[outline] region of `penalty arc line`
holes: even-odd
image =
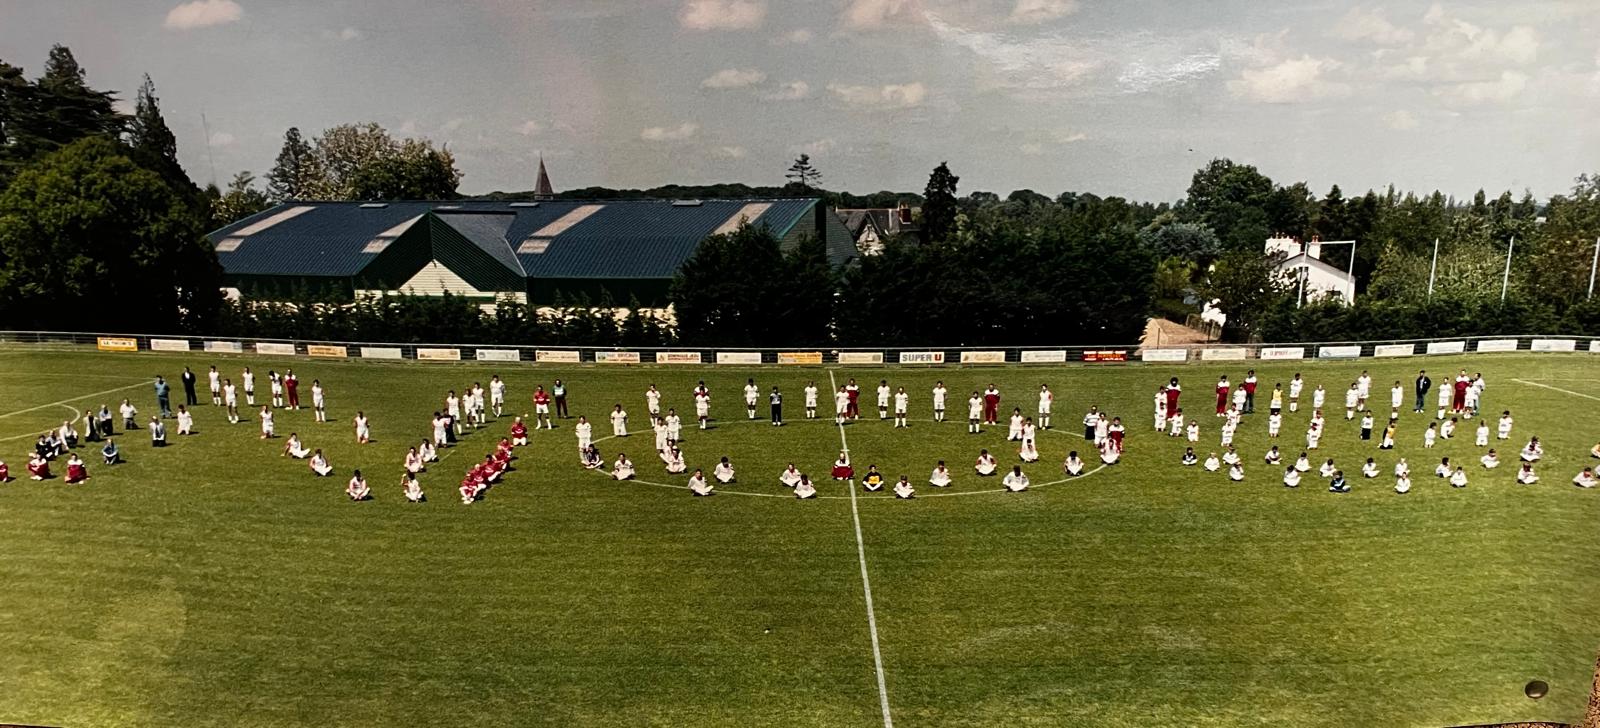
[[[142,386],[154,386],[146,381],[89,394],[83,395],[25,409],[0,414],[1,419],[71,403],[86,399]]]
[[[865,601],[882,715],[885,728],[892,728],[893,724],[887,693],[878,630],[876,624],[875,614],[856,497],[855,488],[849,487],[851,509],[858,552],[858,558],[863,584]],[[842,422],[837,422],[842,448],[848,457],[849,450],[844,427]],[[829,369],[830,388],[838,390],[833,370]]]

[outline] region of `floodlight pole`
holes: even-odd
[[[1433,293],[1437,266],[1437,261],[1439,245],[1439,238],[1436,237],[1433,251],[1428,288],[1428,296],[1430,300]]]
[[[1512,252],[1514,250],[1515,238],[1512,237],[1508,246],[1508,252],[1504,271],[1503,280],[1501,302],[1505,301],[1507,295],[1509,279],[1509,271],[1511,262]]]
[[[1594,258],[1591,267],[1591,274],[1588,291],[1588,298],[1592,298],[1594,293],[1596,280],[1596,273],[1597,267],[1600,267],[1600,237],[1596,238],[1596,246]]]

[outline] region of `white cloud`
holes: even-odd
[[[739,146],[721,146],[712,151],[714,155],[721,158],[732,159],[742,159],[746,157],[748,153],[745,147]]]
[[[225,147],[233,145],[236,141],[236,137],[230,133],[221,131],[212,134],[209,139],[209,146],[214,147]]]
[[[1382,8],[1368,9],[1356,6],[1343,16],[1332,28],[1332,35],[1343,40],[1368,42],[1386,46],[1407,44],[1413,40],[1414,34],[1411,30],[1399,27],[1390,22],[1385,16]]]
[[[804,28],[800,28],[788,32],[777,37],[773,40],[774,44],[781,45],[799,45],[808,43],[813,40],[814,35],[811,30]]]
[[[1414,114],[1406,110],[1397,110],[1385,114],[1382,118],[1383,123],[1389,128],[1403,131],[1415,129],[1419,126],[1419,121]]]
[[[692,30],[745,30],[759,27],[764,21],[767,11],[766,0],[686,0],[679,13],[679,20],[681,27]]]
[[[1267,103],[1292,103],[1321,98],[1347,95],[1350,90],[1348,85],[1323,79],[1324,73],[1339,66],[1335,61],[1304,55],[1261,68],[1243,70],[1239,79],[1229,81],[1227,87],[1237,97]]]
[[[731,68],[718,71],[701,82],[701,88],[720,89],[731,89],[748,87],[762,83],[767,77],[765,73],[756,69],[739,69]]]
[[[1055,136],[1055,141],[1059,144],[1068,144],[1086,140],[1089,136],[1085,133],[1081,132],[1062,131],[1064,132],[1058,132]]]
[[[828,90],[841,100],[850,105],[871,109],[900,108],[908,108],[918,106],[926,99],[927,87],[921,81],[904,84],[889,84],[881,86],[871,86],[840,84],[828,84]]]
[[[418,125],[414,119],[405,119],[395,131],[399,134],[405,136],[409,136],[417,133],[418,129]]]
[[[675,127],[651,127],[641,130],[641,139],[648,141],[681,141],[695,136],[699,130],[699,125],[692,122],[684,122]]]
[[[1037,143],[1025,143],[1018,146],[1018,151],[1025,155],[1032,156],[1038,156],[1044,154],[1044,145]]]
[[[1079,6],[1077,0],[1017,0],[1009,16],[1010,22],[1021,24],[1035,24],[1058,19],[1077,11]]]
[[[941,41],[965,48],[991,65],[1000,76],[1004,86],[1033,91],[1053,91],[1075,86],[1106,63],[1104,55],[1089,48],[1081,39],[1055,35],[1022,39],[1007,34],[978,31],[958,27],[934,16],[928,16],[929,25]]]
[[[448,120],[441,126],[441,130],[445,132],[454,132],[462,128],[469,120],[464,117],[456,117]]]
[[[164,26],[169,29],[186,30],[226,24],[238,21],[242,15],[242,7],[233,0],[194,0],[174,7],[170,10],[165,19]]]
[[[545,128],[543,124],[536,120],[527,120],[515,128],[516,132],[524,136],[535,136],[541,133]]]
[[[815,156],[823,155],[831,151],[837,147],[837,142],[831,138],[822,138],[808,143],[791,147],[790,151],[794,153],[802,153]]]
[[[872,30],[899,25],[923,23],[925,19],[924,11],[920,0],[849,0],[840,18],[841,25],[848,30]]]
[[[777,101],[800,100],[810,96],[810,87],[808,83],[802,80],[798,80],[781,85],[778,90],[765,94],[764,98]]]
[[[344,27],[338,34],[339,40],[348,41],[359,40],[365,37],[361,31],[353,27]]]
[[[1118,86],[1125,92],[1136,93],[1148,91],[1159,87],[1175,85],[1198,79],[1216,72],[1221,66],[1221,56],[1214,53],[1196,53],[1161,64],[1149,63],[1142,60],[1133,60],[1124,66],[1117,79]]]
[[[1502,72],[1496,80],[1464,82],[1445,86],[1435,89],[1434,95],[1448,102],[1465,105],[1506,102],[1516,97],[1526,88],[1529,78],[1526,74],[1516,71],[1507,70]]]

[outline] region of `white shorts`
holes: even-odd
[[[535,404],[535,410],[536,414],[549,414],[549,404]]]

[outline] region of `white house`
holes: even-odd
[[[1355,292],[1353,274],[1329,264],[1323,257],[1325,249],[1331,255],[1352,256],[1356,241],[1320,241],[1314,238],[1304,243],[1293,238],[1280,236],[1266,240],[1265,251],[1266,255],[1281,254],[1285,257],[1276,264],[1276,271],[1287,279],[1301,301],[1310,301],[1332,296],[1349,303],[1353,303]]]

